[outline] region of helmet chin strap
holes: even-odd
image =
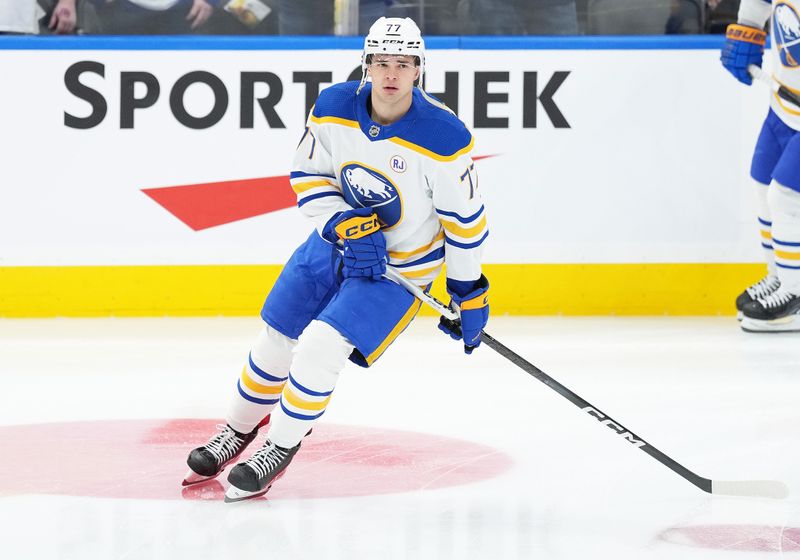
[[[360,94],[360,92],[366,83],[368,75],[367,74],[367,66],[366,61],[367,55],[364,53],[362,53],[362,75],[360,83],[356,91],[356,95]]]

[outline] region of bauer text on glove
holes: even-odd
[[[752,78],[748,71],[748,66],[752,64],[761,67],[766,36],[765,31],[752,27],[739,24],[731,24],[727,27],[726,40],[722,48],[720,58],[723,66],[739,81],[748,85],[752,84]]]

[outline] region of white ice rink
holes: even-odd
[[[186,453],[204,440],[223,413],[250,344],[260,326],[258,319],[198,319],[0,320],[0,548],[4,559],[315,559],[615,559],[800,558],[800,334],[760,335],[742,333],[733,318],[497,318],[490,320],[488,332],[672,458],[702,476],[717,479],[774,479],[786,482],[792,492],[786,500],[709,497],[487,347],[465,357],[459,345],[437,332],[433,318],[421,317],[369,372],[348,364],[329,407],[287,473],[263,499],[224,505],[224,481],[181,492]]]

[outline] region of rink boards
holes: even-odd
[[[292,204],[288,180],[292,154],[317,91],[359,71],[359,41],[354,38],[81,38],[1,38],[0,43],[0,118],[5,157],[0,172],[0,316],[253,315],[291,252],[311,229]],[[515,314],[726,314],[737,291],[761,274],[760,253],[748,174],[750,156],[769,95],[765,88],[739,86],[718,64],[719,37],[589,38],[434,38],[429,39],[427,90],[446,102],[474,132],[476,166],[491,228],[485,251],[486,272],[493,285],[493,312]]]

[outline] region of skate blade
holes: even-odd
[[[770,320],[759,320],[746,317],[742,320],[741,327],[743,331],[753,333],[776,332],[800,332],[800,315],[791,315],[780,319]]]
[[[224,503],[233,503],[255,498],[262,496],[271,488],[271,485],[263,490],[252,492],[240,489],[234,486],[230,486],[226,492],[224,499]]]
[[[208,476],[200,475],[191,470],[186,474],[182,482],[182,486],[188,486],[216,479],[222,471],[212,476]]]

